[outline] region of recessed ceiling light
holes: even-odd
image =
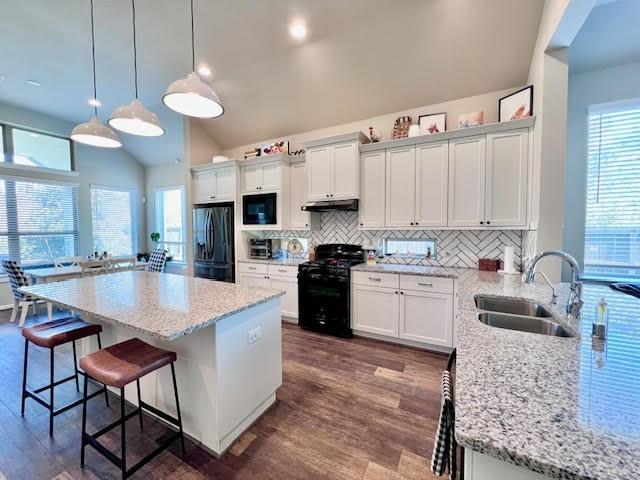
[[[99,107],[102,105],[100,101],[98,99],[94,98],[90,98],[88,101],[88,104],[93,107]]]
[[[40,87],[41,85],[41,83],[35,80],[27,80],[27,83],[32,86],[35,87]]]
[[[212,72],[210,68],[205,65],[203,65],[199,67],[197,71],[199,75],[204,76],[202,77],[207,77],[211,76]]]
[[[307,34],[307,28],[305,24],[301,22],[296,22],[292,24],[291,24],[289,28],[290,35],[295,38],[300,40],[305,38]]]

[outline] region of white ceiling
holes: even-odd
[[[206,63],[214,70],[213,85],[220,95],[227,111],[222,118],[202,122],[208,134],[223,148],[337,124],[408,108],[525,84],[544,0],[196,0],[196,61]],[[86,102],[91,95],[89,0],[0,0],[0,76],[7,77],[0,85],[0,100],[53,115],[74,122],[86,121],[92,113]],[[125,146],[145,164],[167,163],[183,155],[181,117],[162,106],[161,96],[168,84],[190,71],[188,0],[137,0],[140,99],[158,114],[168,134],[154,139],[141,139],[123,135]],[[95,0],[98,86],[98,95],[103,104],[101,115],[104,121],[115,107],[130,101],[133,94],[130,5],[128,0]],[[289,38],[287,25],[296,18],[306,20],[310,36],[302,43]],[[38,89],[27,85],[26,79],[36,79],[43,84]]]
[[[571,73],[578,73],[600,69],[611,66],[634,62],[640,62],[640,33],[638,25],[640,18],[640,0],[611,0],[605,1],[601,0],[590,14],[569,49],[569,64]]]

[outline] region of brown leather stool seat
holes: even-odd
[[[86,323],[80,319],[73,317],[69,317],[38,324],[22,330],[23,336],[30,342],[41,347],[50,348],[97,334],[102,332],[102,327],[99,325]]]
[[[137,338],[133,338],[89,354],[80,359],[80,366],[91,378],[109,386],[120,388],[164,366],[176,361],[177,357],[176,353],[153,346]]]

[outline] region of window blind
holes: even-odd
[[[168,188],[156,190],[156,227],[159,234],[160,232],[160,246],[166,249],[174,261],[185,261],[185,248],[186,244],[185,235],[184,202],[184,192],[182,188]]]
[[[54,258],[77,255],[78,250],[77,189],[76,185],[52,183],[38,180],[25,180],[6,177],[0,177],[0,249],[0,257],[19,259],[24,265],[51,264]]]
[[[605,279],[617,279],[640,278],[640,100],[590,108],[588,118],[588,156],[584,262],[586,277]]]
[[[92,234],[94,251],[103,252],[105,251],[114,256],[133,255],[137,250],[137,231],[136,192],[132,190],[91,185]]]

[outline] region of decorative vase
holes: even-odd
[[[409,128],[408,133],[408,137],[412,137],[419,136],[420,134],[420,128],[418,124],[412,124]]]

